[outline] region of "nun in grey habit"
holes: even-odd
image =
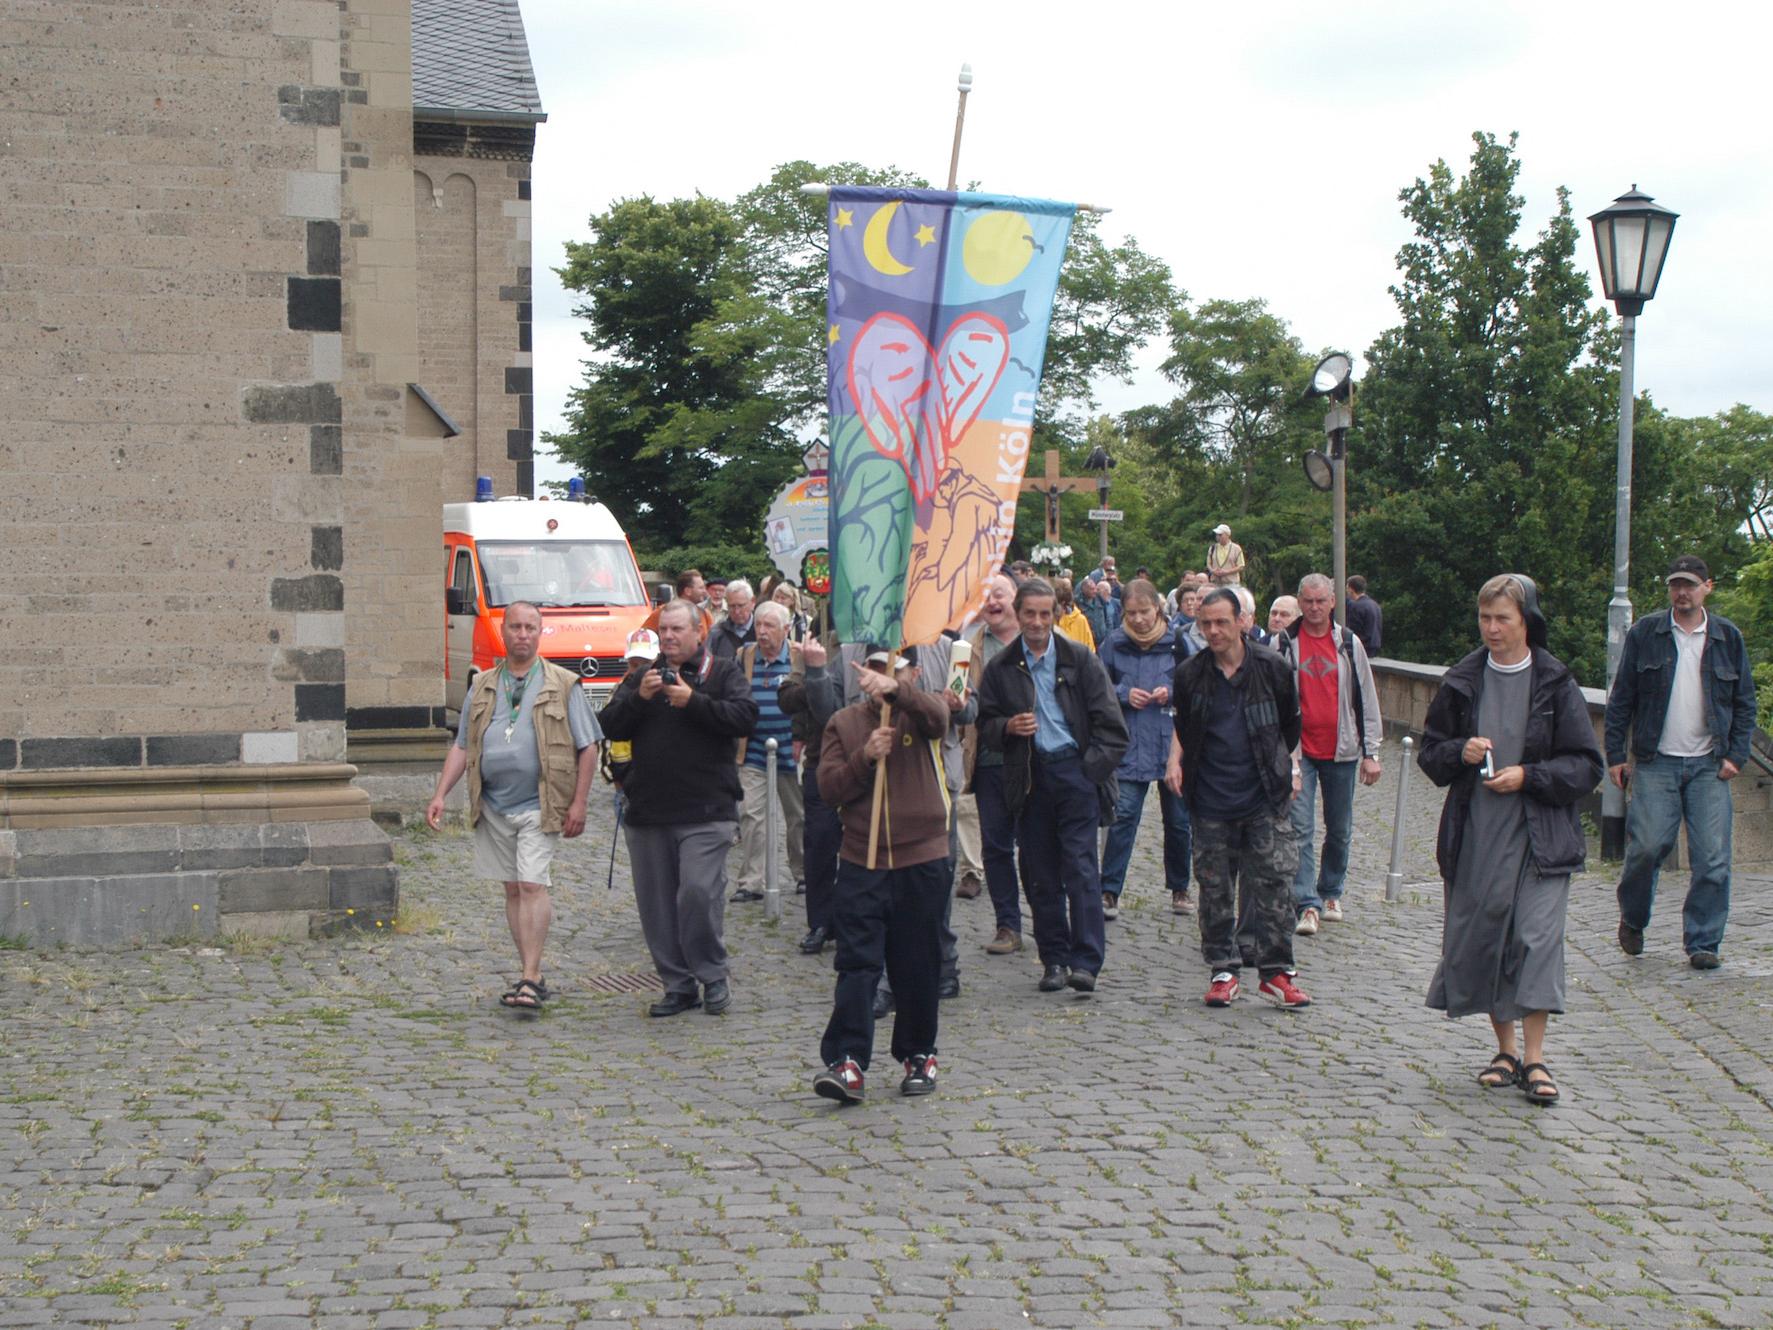
[[[1586,844],[1575,804],[1597,786],[1604,767],[1585,701],[1569,670],[1545,649],[1545,623],[1531,579],[1509,573],[1489,580],[1479,592],[1479,628],[1485,644],[1449,670],[1428,712],[1419,766],[1446,793],[1436,855],[1446,889],[1442,955],[1426,1003],[1455,1017],[1481,1013],[1491,1017],[1498,1051],[1477,1079],[1488,1089],[1516,1085],[1536,1104],[1554,1103],[1560,1093],[1543,1059],[1548,1014],[1565,1010],[1564,935],[1570,876],[1584,866]]]

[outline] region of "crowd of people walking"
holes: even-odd
[[[953,902],[987,895],[994,922],[987,955],[1015,956],[1032,933],[1040,993],[1096,993],[1131,880],[1132,848],[1154,785],[1162,824],[1162,899],[1176,915],[1197,915],[1207,1007],[1229,1008],[1254,970],[1257,995],[1289,1011],[1309,1008],[1295,941],[1350,919],[1346,888],[1358,790],[1380,780],[1384,722],[1373,667],[1384,620],[1362,577],[1347,579],[1345,623],[1335,622],[1336,585],[1315,572],[1272,603],[1261,626],[1243,551],[1220,524],[1201,573],[1185,572],[1167,593],[1142,574],[1123,584],[1112,556],[1082,577],[1043,578],[1017,563],[992,576],[968,628],[927,645],[837,642],[812,630],[796,589],[680,574],[672,598],[629,641],[627,674],[596,717],[569,675],[537,658],[541,612],[523,601],[506,607],[506,661],[473,687],[426,818],[439,827],[448,790],[466,775],[477,872],[502,883],[521,972],[501,1003],[533,1013],[551,996],[542,973],[551,856],[559,839],[579,835],[599,742],[609,745],[640,923],[664,991],[651,1016],[725,1012],[733,1000],[724,939],[725,907],[762,901],[769,781],[783,813],[787,870],[805,910],[804,955],[832,954],[836,980],[814,1091],[846,1105],[863,1099],[879,1022],[896,1009],[889,1047],[908,1096],[937,1088],[940,1003],[962,991]],[[1586,863],[1578,804],[1607,776],[1632,790],[1617,942],[1630,957],[1643,953],[1660,868],[1684,823],[1693,863],[1681,941],[1694,969],[1719,967],[1730,889],[1730,782],[1747,762],[1755,695],[1741,632],[1703,608],[1711,583],[1704,561],[1684,555],[1667,572],[1670,606],[1633,627],[1605,715],[1605,756],[1575,677],[1548,649],[1548,623],[1531,578],[1501,573],[1476,593],[1477,648],[1446,671],[1423,725],[1419,767],[1446,792],[1436,855],[1446,894],[1441,953],[1425,1001],[1451,1016],[1488,1015],[1497,1049],[1476,1080],[1550,1105],[1562,1094],[1546,1060],[1548,1017],[1565,1010],[1564,931],[1570,880]]]

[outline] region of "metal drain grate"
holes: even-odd
[[[586,989],[595,993],[637,993],[662,991],[662,984],[656,973],[641,973],[609,974],[586,977],[582,982]]]

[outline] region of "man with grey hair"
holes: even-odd
[[[789,611],[773,600],[755,608],[756,641],[741,648],[736,662],[758,709],[758,722],[749,737],[739,743],[737,756],[743,797],[740,812],[740,838],[737,846],[736,903],[763,900],[765,848],[775,829],[765,821],[769,779],[767,742],[777,740],[775,783],[786,831],[788,867],[794,882],[804,881],[804,802],[796,766],[791,717],[779,703],[781,688],[791,678],[804,675],[802,649],[788,639]]]
[[[625,829],[639,919],[665,994],[648,1009],[651,1017],[671,1017],[701,1005],[711,1016],[723,1013],[731,1003],[723,932],[727,854],[736,833],[741,786],[734,760],[734,744],[753,730],[759,713],[734,662],[712,657],[703,644],[697,605],[677,598],[660,609],[661,656],[654,662],[640,661],[620,683],[599,716],[606,736],[632,743],[632,758],[622,789],[627,802]]]
[[[1382,775],[1378,754],[1383,737],[1383,721],[1370,663],[1359,637],[1333,621],[1334,583],[1321,573],[1304,576],[1297,591],[1301,614],[1272,644],[1293,668],[1302,719],[1298,761],[1302,788],[1291,809],[1292,826],[1299,845],[1299,862],[1293,885],[1297,935],[1316,935],[1320,919],[1339,923],[1344,917],[1342,899],[1350,849],[1356,781],[1371,786]],[[1314,805],[1321,789],[1325,828],[1321,859],[1314,854]]]
[[[756,640],[756,628],[754,611],[756,604],[755,594],[749,582],[742,578],[736,578],[729,582],[726,589],[726,616],[708,632],[708,651],[717,658],[735,660],[742,648]]]

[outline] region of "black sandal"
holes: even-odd
[[[1536,1062],[1523,1066],[1519,1082],[1524,1093],[1531,1102],[1544,1106],[1551,1105],[1559,1100],[1560,1093],[1546,1064]],[[1545,1079],[1535,1082],[1532,1078],[1534,1072],[1543,1073]]]
[[[1478,1084],[1486,1089],[1501,1088],[1520,1084],[1523,1073],[1522,1063],[1515,1055],[1499,1051],[1492,1059],[1487,1067],[1477,1075]],[[1496,1077],[1499,1079],[1485,1079],[1490,1077]]]
[[[549,994],[547,989],[542,984],[521,978],[513,987],[500,996],[500,1002],[503,1007],[525,1011],[540,1011]]]

